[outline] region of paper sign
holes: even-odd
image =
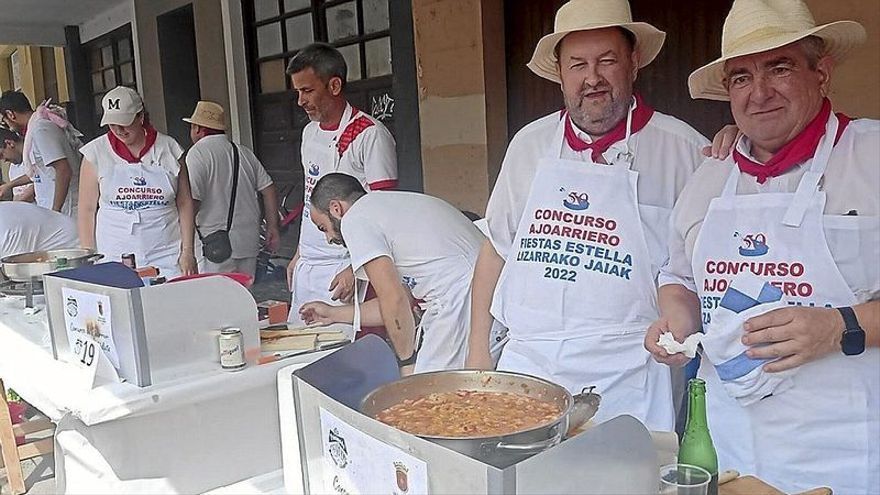
[[[71,351],[76,357],[76,362],[88,368],[97,364],[97,352],[101,352],[107,357],[114,368],[119,369],[119,360],[112,334],[110,296],[87,292],[65,287],[61,289],[64,302],[64,317],[66,330]]]
[[[398,448],[384,443],[358,430],[321,408],[320,415],[322,439],[323,479],[325,493],[374,494],[390,494],[399,495],[428,493],[427,464]]]

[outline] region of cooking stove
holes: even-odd
[[[42,278],[34,278],[28,281],[24,282],[5,280],[0,281],[0,294],[7,296],[24,296],[26,301],[25,308],[34,308],[33,297],[44,294]]]

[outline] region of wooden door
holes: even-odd
[[[723,125],[733,122],[727,103],[690,99],[687,87],[687,77],[694,69],[719,56],[722,25],[732,2],[728,0],[685,2],[670,0],[630,0],[634,20],[647,22],[667,33],[665,44],[657,59],[639,72],[636,88],[655,109],[683,119],[709,138]],[[533,120],[563,107],[563,101],[559,86],[533,74],[526,66],[539,39],[552,31],[556,10],[565,2],[561,0],[506,0],[505,5],[505,23],[508,100],[508,128],[510,136]]]

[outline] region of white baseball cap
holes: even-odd
[[[128,87],[122,86],[118,86],[105,94],[102,101],[103,116],[101,122],[101,126],[112,124],[123,126],[131,125],[137,114],[143,111],[144,107],[142,98],[136,91]]]

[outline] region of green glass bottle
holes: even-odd
[[[689,381],[689,405],[687,421],[684,434],[681,443],[678,458],[678,463],[695,465],[706,470],[713,476],[709,486],[709,495],[717,495],[718,466],[717,455],[709,431],[706,412],[706,384],[702,379],[694,378]]]

